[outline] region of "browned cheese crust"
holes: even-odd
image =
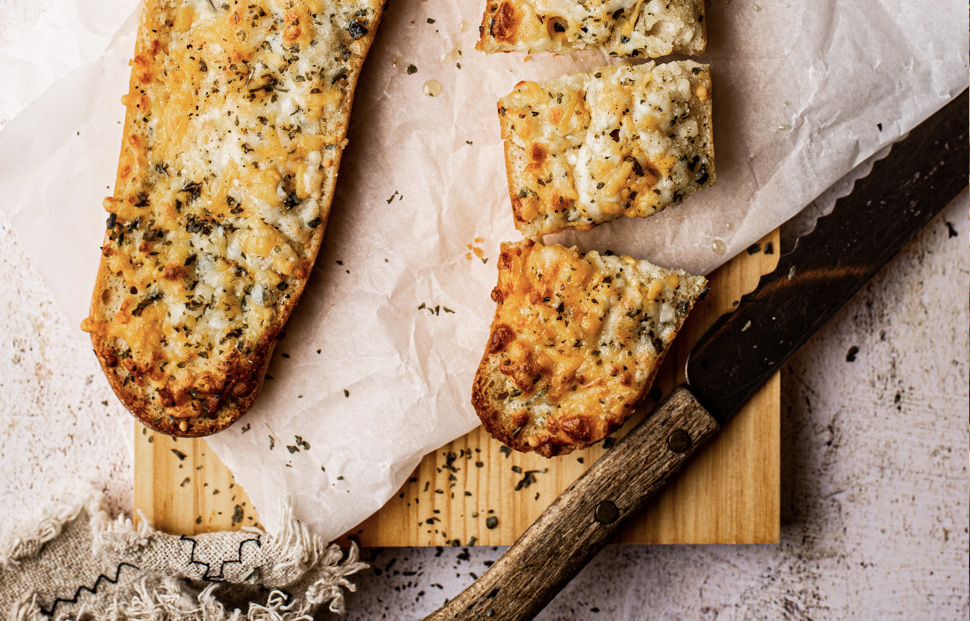
[[[598,442],[620,426],[633,412],[637,403],[649,389],[661,361],[696,300],[705,292],[706,279],[681,271],[667,270],[627,256],[584,254],[560,245],[546,246],[526,240],[518,243],[503,243],[498,265],[498,283],[491,295],[497,306],[487,346],[473,383],[472,402],[486,429],[497,439],[518,451],[535,451],[549,458]]]
[[[513,215],[517,229],[529,238],[538,239],[543,235],[569,229],[584,230],[621,217],[647,217],[715,183],[710,72],[708,66],[690,60],[663,64],[617,65],[571,75],[546,83],[520,82],[511,93],[498,101],[498,108]]]
[[[172,436],[201,436],[217,432],[238,419],[253,403],[278,337],[303,290],[322,241],[343,149],[355,85],[381,16],[381,0],[277,0],[185,1],[147,0],[139,27],[128,93],[122,100],[128,110],[114,194],[103,202],[108,213],[107,230],[89,316],[82,324],[113,390],[133,415],[146,426]]]
[[[552,52],[565,53],[588,48],[601,49],[611,56],[644,57],[655,58],[675,53],[692,55],[702,53],[706,49],[705,0],[613,0],[589,2],[574,0],[488,0],[480,28],[480,39],[475,48],[486,53],[509,52]]]

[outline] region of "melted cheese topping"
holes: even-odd
[[[693,192],[715,182],[711,121],[711,86],[708,66],[686,61],[655,65],[651,62],[637,66],[615,65],[586,74],[574,74],[549,83],[522,82],[498,104],[509,174],[509,186],[517,228],[531,238],[571,228],[583,230],[620,216],[645,217],[680,201]]]
[[[661,268],[626,256],[602,256],[593,251],[582,256],[576,249],[525,242],[503,244],[499,264],[499,282],[491,294],[497,305],[488,352],[505,381],[490,389],[517,421],[522,437],[534,448],[551,435],[587,443],[603,438],[629,415],[707,280],[702,277]]]
[[[696,54],[703,52],[706,46],[703,0],[600,0],[585,2],[574,0],[490,0],[484,13],[478,50],[489,52],[566,52],[596,47],[614,56],[643,56],[655,58],[673,53]]]
[[[130,92],[122,99],[129,109],[116,189],[104,203],[109,214],[103,266],[111,275],[101,298],[103,315],[90,317],[82,327],[107,339],[131,382],[156,389],[161,404],[175,416],[192,416],[208,411],[225,396],[225,375],[236,361],[249,358],[271,330],[278,329],[309,272],[321,238],[329,197],[323,194],[332,185],[347,130],[344,111],[369,31],[380,7],[378,0],[344,0],[325,10],[320,0],[192,0],[184,2],[157,0],[146,6],[132,69]]]

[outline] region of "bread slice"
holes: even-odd
[[[711,81],[709,67],[689,60],[663,64],[617,65],[571,75],[546,83],[520,82],[510,94],[499,100],[498,106],[515,227],[530,239],[569,229],[584,230],[622,216],[645,217],[676,204],[694,192],[715,183],[712,119]]]
[[[635,405],[650,388],[661,361],[694,304],[706,291],[706,278],[681,271],[668,270],[628,256],[601,255],[594,251],[586,254],[559,245],[547,246],[527,240],[516,243],[503,243],[498,264],[498,283],[491,295],[497,306],[487,347],[473,382],[472,402],[486,429],[497,439],[518,451],[535,451],[549,458],[598,442],[620,426],[633,413]]]
[[[674,53],[692,55],[702,53],[706,49],[705,0],[622,0],[581,2],[577,0],[487,0],[476,49],[488,53],[519,51],[528,53],[543,52],[565,53],[587,48],[598,48],[613,56],[656,58]]]
[[[202,436],[221,430],[239,418],[253,404],[276,340],[303,290],[322,241],[346,134],[355,85],[381,16],[383,0],[229,0],[182,2],[147,0],[139,27],[128,94],[122,99],[128,110],[114,195],[106,199],[107,230],[89,316],[83,323],[114,392],[138,420],[157,431],[178,436]]]

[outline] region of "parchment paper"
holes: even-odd
[[[568,57],[479,54],[473,50],[483,6],[477,2],[390,2],[357,92],[350,135],[324,245],[309,286],[276,351],[268,378],[253,409],[234,426],[208,440],[253,500],[265,526],[277,529],[281,498],[290,499],[299,518],[330,539],[357,525],[396,492],[424,454],[479,424],[469,403],[471,379],[483,349],[494,305],[489,298],[500,241],[520,239],[512,224],[494,102],[522,79],[547,79],[607,62],[597,52]],[[903,0],[844,3],[801,0],[762,4],[712,1],[708,14],[709,49],[701,59],[713,67],[717,185],[650,219],[620,221],[558,240],[627,254],[705,274],[782,223],[872,153],[896,139],[968,86],[967,18],[960,2],[934,3],[932,12]],[[0,132],[0,202],[34,264],[47,279],[73,327],[86,315],[103,233],[102,197],[111,193],[121,137],[122,107],[139,8],[132,0],[100,3],[65,0],[65,9],[44,21],[36,34],[0,52],[0,83],[18,93],[0,97],[0,114],[12,114],[49,83],[51,87]],[[425,94],[428,79],[441,83],[440,96]],[[114,31],[97,17],[110,5]]]

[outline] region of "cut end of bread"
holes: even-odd
[[[502,244],[498,283],[491,295],[497,306],[485,352],[474,379],[471,401],[489,434],[517,451],[533,451],[549,458],[597,443],[622,425],[648,390],[670,345],[696,301],[705,291],[707,279],[678,270],[669,270],[629,257],[585,253],[559,245],[548,246],[527,241]]]

